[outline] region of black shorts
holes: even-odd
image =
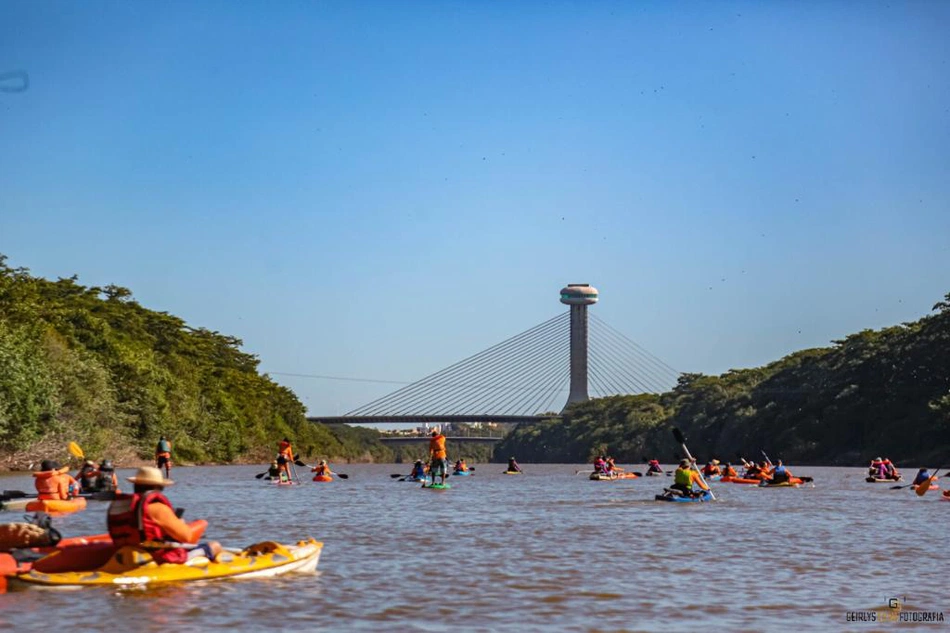
[[[287,458],[285,456],[281,455],[277,457],[277,461],[278,465],[282,466],[287,464],[288,462]]]
[[[166,464],[170,464],[170,458],[166,456],[160,456],[156,458],[157,466],[160,468],[166,465]]]

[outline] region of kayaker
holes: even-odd
[[[95,485],[95,492],[120,492],[118,482],[113,463],[111,460],[106,459],[101,462],[99,467]]]
[[[279,444],[279,449],[277,457],[277,463],[281,471],[284,472],[289,481],[291,478],[290,465],[294,460],[294,455],[291,443],[288,438],[284,437]]]
[[[508,461],[507,472],[523,472],[520,466],[516,461],[514,457],[510,457]]]
[[[311,468],[311,472],[315,473],[315,476],[330,476],[334,474],[330,469],[328,465],[326,460],[320,460],[317,466]]]
[[[96,479],[99,473],[94,461],[90,460],[85,460],[82,466],[76,476],[80,484],[80,488],[81,492],[94,492]]]
[[[755,462],[751,462],[746,465],[746,470],[742,478],[747,479],[759,479],[761,475],[761,469]]]
[[[56,460],[43,460],[40,467],[40,471],[33,473],[34,479],[34,484],[40,500],[68,500],[73,496],[70,491],[70,483],[76,480],[67,474],[69,467],[61,467]],[[78,484],[75,493],[79,494]]]
[[[771,483],[774,484],[789,482],[792,477],[792,473],[783,465],[783,461],[779,459],[776,464],[774,469],[771,474]]]
[[[280,479],[281,471],[276,460],[271,462],[268,472],[268,478],[272,480]]]
[[[706,464],[702,470],[704,477],[710,477],[718,475],[721,475],[721,470],[719,466],[720,463],[719,460],[714,459],[711,461],[706,463]]]
[[[646,472],[651,472],[663,474],[663,470],[660,463],[657,459],[651,459],[648,463],[648,471]]]
[[[607,463],[602,456],[598,456],[593,463],[593,470],[595,474],[603,474],[607,472]]]
[[[456,461],[454,468],[455,472],[467,472],[469,469],[464,459],[465,458],[461,458]]]
[[[922,483],[930,479],[931,476],[927,468],[920,468],[913,481],[913,485],[914,487],[918,486]]]
[[[624,469],[616,466],[615,460],[612,456],[608,456],[605,461],[605,470],[607,474],[619,474],[623,473]]]
[[[165,436],[161,436],[159,441],[156,446],[155,453],[156,466],[160,469],[164,468],[166,478],[170,476],[171,462],[171,455],[172,445],[170,441],[165,438]]]
[[[884,468],[886,478],[894,480],[900,479],[901,477],[900,473],[897,470],[895,465],[888,458],[884,458],[882,461]]]
[[[730,463],[726,463],[722,471],[721,476],[724,477],[738,477],[737,471],[732,467]]]
[[[421,480],[425,478],[426,474],[426,466],[422,460],[416,460],[416,461],[410,474],[409,477],[411,479]]]
[[[198,543],[205,527],[192,527],[179,518],[171,503],[162,493],[163,489],[175,482],[163,478],[161,470],[153,467],[143,467],[138,469],[135,476],[127,479],[134,484],[133,493],[120,495],[110,504],[107,514],[107,525],[114,544],[118,546],[139,546],[150,551],[157,564],[181,564],[194,557],[203,556],[213,560],[222,549],[217,542]]]
[[[695,484],[703,491],[709,490],[708,486],[703,480],[698,471],[694,468],[688,459],[683,459],[674,473],[674,484],[669,488],[680,492],[684,496],[699,496],[703,492],[693,491],[693,484]]]
[[[437,430],[432,430],[429,446],[429,456],[430,460],[429,473],[432,478],[432,483],[435,484],[435,476],[440,476],[443,485],[447,474],[447,465],[446,460],[447,456],[446,445],[446,437]]]

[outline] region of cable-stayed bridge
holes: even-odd
[[[588,315],[587,307],[598,301],[597,290],[585,284],[572,284],[561,290],[561,302],[570,306],[569,310],[476,354],[340,416],[315,416],[307,418],[313,422],[380,424],[390,423],[437,424],[464,422],[525,423],[555,417],[569,404],[588,400],[591,394],[597,397],[622,394],[657,393],[670,390],[680,373],[595,315]]]

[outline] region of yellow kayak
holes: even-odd
[[[315,572],[323,544],[311,539],[293,545],[284,545],[269,541],[252,545],[240,552],[221,552],[215,561],[199,556],[183,564],[156,564],[149,553],[144,549],[128,546],[118,549],[107,562],[97,569],[82,571],[47,573],[32,570],[12,576],[11,580],[29,584],[50,587],[72,588],[97,585],[138,586],[176,582],[238,578],[260,578],[276,576],[292,572]],[[54,551],[49,557],[56,557],[60,553]],[[38,560],[36,565],[42,566]]]

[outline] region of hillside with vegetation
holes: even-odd
[[[130,290],[117,286],[85,287],[73,277],[51,281],[31,275],[28,269],[8,267],[5,256],[0,255],[0,465],[19,469],[44,457],[65,458],[65,442],[76,440],[90,457],[111,457],[127,463],[150,458],[158,437],[163,434],[173,442],[176,462],[269,461],[280,438],[288,435],[302,455],[364,460],[391,461],[392,452],[378,442],[375,430],[315,425],[305,421],[304,408],[294,393],[258,372],[258,358],[242,351],[240,339],[203,328],[190,326],[176,316],[147,309],[135,301]]]
[[[496,449],[496,456],[512,454],[527,462],[584,462],[599,454],[611,453],[619,462],[637,463],[654,456],[666,462],[681,456],[670,431],[675,425],[686,434],[691,452],[704,459],[736,460],[740,456],[759,459],[763,449],[772,457],[795,463],[852,465],[865,463],[873,457],[886,456],[909,467],[946,465],[950,457],[950,294],[934,306],[934,313],[914,322],[875,331],[866,330],[834,342],[832,347],[802,350],[764,367],[729,371],[719,376],[683,374],[672,391],[657,395],[618,396],[593,400],[570,407],[563,418],[517,429]]]

